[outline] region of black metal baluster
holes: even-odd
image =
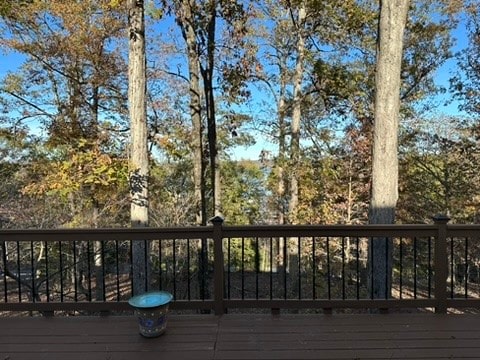
[[[326,239],[326,247],[327,267],[327,297],[330,301],[331,297],[331,278],[330,259],[330,239],[328,236]]]
[[[105,270],[105,248],[104,250],[105,244],[105,240],[102,240],[100,243],[101,250],[102,276],[102,300],[105,301],[106,301],[106,284],[105,275],[106,277]]]
[[[149,254],[148,256],[149,248],[149,241],[145,240],[143,240],[144,258],[144,271],[145,277],[144,275],[145,280],[144,287],[146,291],[149,291],[150,284],[149,277],[150,273],[149,268]]]
[[[176,239],[173,239],[172,243],[173,247],[172,257],[173,263],[172,269],[173,275],[173,296],[175,300],[177,298],[176,293],[177,295],[177,278],[176,274],[177,270],[176,261]]]
[[[373,264],[375,264],[375,258],[373,249],[374,245],[375,244],[373,244],[375,240],[372,236],[370,239],[370,241],[372,246],[370,248],[372,249],[369,249],[370,259],[369,259],[372,265],[370,267],[370,275],[371,279],[370,284],[371,289],[370,294],[370,298],[372,299],[374,298],[373,294],[374,290],[374,275],[373,268],[374,268]]]
[[[50,277],[49,270],[49,260],[48,247],[48,243],[49,242],[45,241],[45,263],[46,283],[46,292],[47,302],[50,302],[50,290],[49,281]]]
[[[8,296],[7,277],[6,271],[7,267],[7,242],[5,241],[3,242],[2,243],[2,255],[3,267],[2,265],[3,272],[4,292],[4,302],[7,303],[8,301]]]
[[[20,258],[21,260],[20,253],[20,245],[18,241],[16,242],[17,258],[17,279],[18,295],[19,301],[21,304],[22,300],[21,279],[21,263]]]
[[[259,243],[259,239],[257,236],[255,239],[255,297],[258,301],[259,295],[259,282],[260,260]]]
[[[451,298],[454,298],[454,275],[455,277],[454,270],[454,240],[455,239],[451,238],[450,245],[450,250],[451,254],[450,261],[450,286]]]
[[[32,240],[30,243],[30,257],[31,263],[30,261],[31,269],[31,286],[32,300],[35,304],[36,300],[36,296],[35,279],[36,274],[34,262],[34,243]]]
[[[402,299],[403,297],[403,238],[400,238],[399,249],[399,298]]]
[[[163,266],[162,261],[162,242],[163,242],[160,238],[159,240],[159,249],[158,253],[159,261],[159,290],[162,290],[162,277],[163,273],[162,266]],[[205,298],[201,299],[204,300],[204,299]]]
[[[117,298],[117,302],[120,301],[120,285],[119,262],[119,245],[118,240],[115,240],[115,251],[116,271],[116,286]]]
[[[287,268],[288,264],[287,253],[287,238],[284,237],[283,240],[283,245],[284,243],[283,250],[283,270],[284,274],[283,278],[284,286],[284,299],[286,300],[288,296],[287,283]]]
[[[241,295],[242,301],[245,297],[245,278],[244,266],[245,258],[244,243],[244,239],[242,236],[241,243],[241,259],[242,257],[241,266]]]
[[[269,259],[270,263],[269,280],[269,284],[270,288],[269,293],[270,300],[274,299],[273,298],[273,238],[270,238],[270,248]]]
[[[230,299],[231,297],[231,238],[227,238],[227,298]]]
[[[418,238],[414,237],[414,256],[413,260],[414,274],[414,299],[417,299],[417,239]]]
[[[301,238],[299,237],[297,237],[297,251],[298,277],[298,298],[300,301],[301,297],[301,286],[302,286],[301,282],[302,278],[301,273]]]
[[[74,279],[74,301],[77,302],[78,302],[78,289],[77,276],[78,278],[77,269],[77,257],[76,246],[76,242],[75,239],[72,243],[73,249],[72,248],[73,255],[73,259]]]
[[[191,275],[190,266],[191,266],[190,259],[190,240],[189,237],[186,241],[187,245],[187,298],[190,302],[191,298],[191,278],[190,280]]]
[[[88,281],[88,301],[92,302],[92,287],[91,268],[91,258],[90,241],[87,241],[87,261]],[[132,279],[132,285],[133,283],[133,277]]]
[[[64,288],[63,269],[63,256],[62,243],[63,242],[59,241],[59,263],[60,283],[60,301],[63,302],[64,300]]]
[[[467,236],[465,239],[465,252],[464,256],[465,260],[465,268],[464,277],[465,275],[464,284],[465,282],[464,288],[465,286],[464,293],[464,297],[467,298],[468,298],[468,258],[468,253],[469,241]]]
[[[345,274],[345,237],[342,237],[341,245],[342,247],[341,253],[342,263],[342,298],[344,301],[346,297],[346,293]]]
[[[129,262],[129,267],[130,285],[130,295],[133,295],[134,289],[133,269],[133,240],[129,240],[128,243],[128,248],[129,254],[128,252]]]
[[[432,282],[432,254],[431,237],[429,237],[428,240],[428,298],[431,298]]]
[[[317,241],[316,237],[313,237],[312,240],[312,299],[315,300],[316,298],[316,239]]]
[[[360,252],[359,245],[360,241],[358,237],[356,237],[356,297],[358,301],[360,298]]]
[[[386,245],[385,248],[385,263],[386,265],[385,270],[386,268],[385,275],[385,299],[388,299],[389,293],[389,270],[390,266],[389,262],[390,262],[389,254],[390,250],[389,248],[390,244],[390,240],[389,238],[385,238]]]

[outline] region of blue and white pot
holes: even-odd
[[[165,332],[167,324],[167,315],[169,304],[173,298],[172,294],[165,291],[156,291],[154,292],[150,292],[132,297],[129,301],[130,306],[134,307],[134,312],[138,319],[139,323],[139,331],[142,336],[147,337],[156,337],[161,335]]]

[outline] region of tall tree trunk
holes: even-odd
[[[398,137],[401,79],[400,79],[403,50],[403,37],[409,6],[409,0],[381,0],[377,52],[376,78],[375,83],[376,89],[374,115],[373,151],[372,156],[372,182],[369,220],[370,224],[392,224],[395,220],[395,210],[398,197]],[[392,240],[387,238],[378,238],[370,240],[369,249],[370,278],[371,294],[373,298],[389,298],[391,290],[391,272]]]
[[[190,95],[190,113],[192,122],[193,134],[193,139],[192,143],[194,155],[193,167],[195,207],[196,221],[197,225],[205,226],[207,222],[206,215],[205,176],[205,164],[203,152],[203,132],[201,108],[200,65],[199,49],[196,36],[196,31],[193,25],[195,22],[193,8],[196,0],[184,0],[180,2],[179,10],[177,13],[177,20],[182,30],[182,32],[187,48],[190,87],[189,91]],[[208,246],[206,238],[198,242],[197,253],[199,266],[198,273],[198,283],[200,299],[209,299],[208,282]]]
[[[277,193],[277,215],[279,224],[285,224],[285,195],[286,183],[285,174],[286,152],[286,131],[285,112],[286,102],[286,74],[287,70],[286,59],[284,59],[283,55],[280,55],[281,59],[279,64],[280,78],[280,89],[277,107],[278,115],[278,126],[279,130],[278,137],[278,152],[277,174],[278,178]]]
[[[208,7],[209,14],[207,24],[207,56],[206,63],[202,70],[206,106],[207,128],[208,141],[210,165],[210,176],[213,199],[213,216],[221,215],[221,200],[220,173],[218,151],[216,121],[215,101],[213,89],[213,80],[215,53],[216,12],[216,0],[209,0]]]
[[[216,0],[210,0],[207,5],[209,14],[207,24],[207,59],[206,66],[202,71],[206,105],[207,129],[210,164],[210,177],[213,200],[213,216],[221,215],[220,207],[221,203],[220,174],[218,154],[215,103],[213,88],[213,81],[215,49],[216,13]],[[208,253],[208,245],[205,239],[202,242],[201,272],[206,280],[210,277],[208,267],[209,260]],[[208,283],[204,283],[203,295],[209,296]]]
[[[299,5],[298,14],[295,22],[297,41],[297,50],[296,66],[293,80],[294,84],[293,95],[293,104],[291,128],[290,163],[290,194],[288,214],[289,216],[289,223],[293,224],[297,223],[298,219],[297,215],[299,199],[299,180],[300,158],[300,136],[301,114],[302,86],[304,74],[305,40],[304,37],[304,26],[306,15],[305,5],[302,0]],[[298,245],[299,238],[295,238],[287,240],[287,245],[290,251],[290,255],[287,264],[294,283],[294,288],[297,288],[296,283],[298,283],[298,266],[294,265],[298,263],[299,258]]]
[[[287,156],[286,155],[286,123],[285,119],[286,113],[286,80],[287,66],[285,57],[283,54],[279,54],[279,59],[280,89],[277,107],[278,115],[278,145],[277,176],[278,176],[277,195],[277,218],[278,224],[285,225],[285,215],[286,209],[285,205],[286,185],[286,179],[285,168]],[[277,256],[278,266],[277,270],[282,278],[284,274],[285,260],[284,258],[285,242],[284,237],[277,239]],[[281,280],[283,283],[283,278]]]
[[[186,43],[190,86],[189,90],[190,102],[190,113],[193,131],[192,145],[193,149],[193,166],[194,196],[196,220],[197,225],[205,226],[207,221],[206,216],[205,175],[205,165],[203,151],[203,130],[201,114],[201,104],[202,100],[201,96],[200,79],[200,61],[198,51],[198,45],[195,30],[193,26],[194,20],[193,6],[196,0],[185,0],[180,2],[180,6],[177,12],[177,20],[181,28],[184,39]]]
[[[130,172],[129,177],[131,201],[131,227],[148,227],[148,158],[147,135],[146,94],[146,70],[145,37],[144,4],[143,0],[128,0],[129,44],[129,89],[128,94],[131,129]],[[132,245],[133,294],[138,294],[146,291],[146,242],[141,240],[135,240]]]
[[[304,26],[306,15],[305,4],[301,1],[296,22],[297,44],[297,56],[294,77],[293,110],[292,116],[291,133],[290,165],[291,165],[290,191],[289,212],[289,222],[294,224],[297,220],[298,196],[299,184],[298,173],[300,166],[300,132],[301,114],[302,86],[304,74],[305,41],[304,36]]]

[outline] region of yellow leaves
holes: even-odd
[[[19,93],[22,87],[22,79],[19,75],[13,74],[9,74],[5,77],[3,86],[5,91],[7,92],[14,93]]]
[[[108,197],[108,191],[114,191],[119,186],[127,183],[127,161],[119,158],[114,158],[102,152],[97,146],[89,149],[85,141],[80,140],[80,146],[71,150],[63,160],[48,163],[39,169],[38,180],[32,182],[23,188],[23,194],[34,196],[39,196],[47,194],[57,194],[63,196],[88,188],[99,192]]]
[[[84,184],[93,184],[107,187],[111,185],[116,184],[119,180],[119,175],[116,168],[112,166],[112,160],[106,154],[99,159],[99,163],[86,175],[83,181]]]
[[[76,183],[72,177],[65,163],[61,162],[54,162],[56,163],[47,164],[39,170],[42,172],[38,175],[39,179],[32,182],[23,188],[22,194],[32,196],[39,196],[57,194],[64,196],[78,190],[81,184]]]
[[[119,7],[121,3],[121,0],[110,0],[108,4],[109,7],[113,9],[115,9]]]
[[[156,143],[156,145],[168,154],[169,156],[176,157],[180,158],[185,156],[185,152],[184,148],[183,151],[174,140],[174,138],[166,135],[167,136],[161,136],[157,134],[154,139]]]

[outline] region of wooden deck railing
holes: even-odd
[[[0,230],[0,311],[90,311],[95,312],[127,310],[133,287],[132,264],[132,242],[141,241],[145,243],[145,274],[143,286],[145,291],[160,289],[172,292],[175,300],[172,304],[173,309],[214,310],[218,315],[231,308],[301,309],[306,308],[327,310],[334,308],[435,308],[437,312],[446,312],[447,308],[480,307],[480,225],[448,225],[448,219],[438,217],[433,225],[292,226],[225,226],[220,218],[212,218],[212,226],[176,228],[22,230]],[[372,299],[371,285],[376,275],[369,272],[368,245],[370,241],[384,241],[388,238],[392,247],[385,255],[392,268],[391,295],[384,299]]]

